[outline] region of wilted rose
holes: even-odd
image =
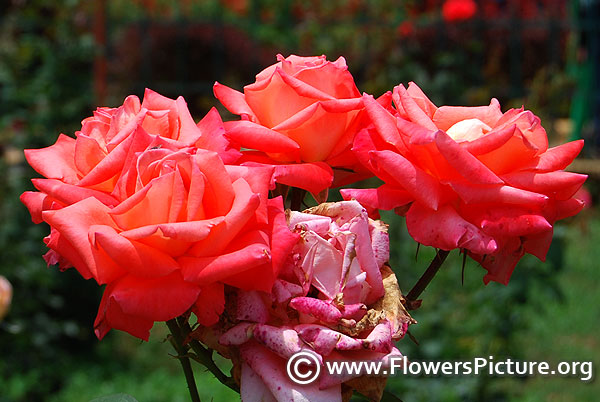
[[[343,169],[336,171],[338,184],[349,177],[357,169],[364,173],[350,149],[361,121],[362,99],[342,56],[334,62],[327,61],[325,56],[313,57],[301,57],[293,55],[286,58],[278,54],[278,62],[257,74],[255,83],[245,86],[242,93],[218,83],[214,86],[215,96],[233,113],[241,116],[242,121],[226,122],[227,136],[234,142],[247,149],[242,160],[247,164],[256,163],[276,166],[274,178],[277,182],[305,189],[316,194],[332,185],[333,175],[331,167]]]
[[[405,216],[409,233],[417,242],[446,250],[465,249],[489,271],[483,280],[507,283],[518,260],[527,252],[543,260],[550,246],[555,221],[577,214],[584,204],[573,196],[588,176],[563,171],[581,150],[584,141],[576,141],[548,149],[548,140],[539,118],[525,109],[512,109],[502,114],[498,100],[493,99],[489,106],[471,107],[435,106],[415,84],[411,83],[407,90],[402,86],[395,87],[393,96],[397,111],[395,116],[365,95],[365,105],[375,127],[360,132],[354,143],[354,150],[363,163],[386,183],[377,189],[357,190],[342,190],[345,199],[355,198],[370,209],[395,209]]]
[[[365,209],[355,201],[322,204],[303,213],[292,211],[288,217],[288,225],[301,237],[293,249],[270,294],[255,292],[238,292],[237,310],[229,317],[240,322],[220,337],[220,344],[232,348],[238,348],[241,359],[241,392],[243,400],[255,400],[256,395],[262,395],[268,400],[294,400],[329,401],[341,400],[341,385],[362,374],[335,376],[327,375],[323,369],[319,382],[298,387],[286,376],[286,360],[301,349],[315,352],[321,361],[345,361],[364,360],[388,362],[391,356],[402,356],[393,342],[402,337],[413,320],[403,308],[401,295],[395,276],[385,264],[389,255],[389,243],[386,225],[369,219]],[[377,399],[385,381],[371,380],[379,385],[370,389],[369,396]],[[358,381],[351,385],[366,393]],[[295,400],[292,395],[301,395]]]

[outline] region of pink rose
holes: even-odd
[[[253,396],[261,395],[270,400],[293,400],[293,394],[303,395],[304,400],[341,401],[340,385],[360,375],[330,376],[323,370],[318,382],[298,387],[287,378],[285,365],[288,358],[302,350],[314,352],[320,361],[345,361],[364,360],[388,362],[391,356],[402,356],[393,342],[403,336],[412,320],[402,306],[400,292],[395,276],[385,264],[389,255],[389,243],[386,225],[369,219],[365,209],[355,201],[322,204],[303,213],[292,211],[288,217],[288,224],[300,237],[278,277],[270,295],[258,292],[239,292],[237,312],[228,314],[241,322],[223,334],[219,341],[221,345],[239,349],[242,369],[241,392],[243,400],[257,400]]]
[[[493,99],[489,106],[471,107],[435,106],[415,84],[411,83],[407,90],[401,85],[395,88],[393,96],[397,110],[395,116],[366,95],[365,106],[375,127],[361,132],[355,139],[354,149],[362,163],[386,183],[377,189],[357,190],[341,190],[345,199],[355,198],[370,209],[397,209],[398,213],[405,215],[409,233],[419,243],[447,250],[458,248],[465,249],[489,271],[483,280],[507,283],[518,260],[527,252],[543,260],[551,243],[554,223],[558,220],[577,214],[584,204],[573,196],[588,176],[563,171],[581,150],[584,141],[576,141],[549,149],[547,137],[538,117],[523,109],[512,109],[503,114],[497,100]]]
[[[334,62],[327,61],[325,56],[313,57],[301,57],[293,55],[286,58],[278,54],[278,62],[257,74],[255,83],[245,86],[243,94],[218,83],[214,87],[215,96],[233,113],[240,115],[243,120],[226,123],[227,136],[235,143],[246,149],[242,161],[246,164],[275,165],[274,180],[280,183],[305,189],[315,194],[331,186],[333,178],[332,166],[336,171],[336,185],[345,181],[350,182],[365,173],[350,150],[354,136],[361,124],[362,99],[343,57]]]

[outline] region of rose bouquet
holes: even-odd
[[[386,378],[369,378],[363,373],[334,376],[324,372],[311,383],[286,376],[291,360],[300,353],[311,354],[316,371],[329,361],[366,361],[388,363],[391,357],[402,356],[395,344],[415,321],[407,311],[419,307],[419,297],[451,250],[458,249],[481,264],[489,272],[483,280],[507,283],[518,261],[526,252],[544,260],[551,242],[554,222],[579,213],[584,203],[573,197],[587,177],[563,171],[583,148],[581,140],[551,148],[538,118],[529,111],[514,108],[503,113],[497,100],[480,107],[435,106],[416,84],[400,85],[378,98],[359,92],[343,58],[331,63],[324,57],[278,56],[278,62],[259,73],[241,92],[216,82],[213,93],[239,120],[224,123],[214,107],[198,124],[193,120],[182,97],[172,100],[147,89],[143,101],[130,95],[119,108],[98,108],[73,137],[62,135],[48,148],[24,151],[28,162],[44,178],[32,179],[36,189],[21,196],[35,223],[46,222],[50,227],[44,259],[62,270],[73,267],[85,278],[106,285],[94,326],[99,340],[114,327],[146,341],[155,322],[166,321],[193,399],[199,401],[190,358],[206,366],[222,383],[239,392],[243,401],[347,401],[355,390],[375,401],[381,398]],[[379,220],[379,210],[392,210],[405,217],[409,233],[419,244],[436,247],[439,254],[405,298],[395,277],[403,272],[390,268],[387,226]],[[376,188],[347,188],[340,191],[345,201],[327,204],[328,190],[375,176],[384,182]],[[212,360],[213,350],[234,362],[231,374],[225,374]],[[308,191],[319,205],[301,211]]]

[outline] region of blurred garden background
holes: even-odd
[[[92,327],[102,289],[70,269],[61,274],[57,267],[46,268],[42,255],[47,227],[32,224],[27,210],[17,199],[22,192],[33,188],[29,180],[37,174],[24,162],[23,149],[52,145],[60,132],[72,135],[96,106],[118,106],[129,93],[142,97],[145,86],[169,97],[184,96],[196,120],[216,105],[225,119],[231,118],[211,94],[214,80],[240,90],[265,67],[274,63],[276,54],[325,55],[331,60],[344,55],[359,89],[377,96],[397,85],[414,81],[439,105],[483,105],[496,96],[504,109],[524,105],[540,117],[553,145],[582,137],[587,141],[581,156],[570,168],[591,175],[586,185],[589,207],[578,216],[557,225],[548,262],[541,263],[529,255],[519,263],[509,285],[483,284],[484,269],[468,260],[461,282],[461,256],[453,255],[424,294],[424,305],[412,315],[420,322],[410,329],[419,346],[407,338],[398,343],[399,349],[413,359],[468,360],[478,356],[556,362],[592,360],[596,371],[600,363],[600,217],[597,210],[600,148],[600,1],[596,0],[220,0],[93,0],[3,0],[0,6],[0,273],[12,283],[14,293],[11,309],[0,325],[0,401],[83,401],[124,392],[142,401],[188,401],[185,380],[165,338],[167,329],[157,324],[148,345],[115,330],[98,343]],[[577,378],[529,378],[465,377],[409,378],[398,376],[389,380],[387,391],[406,401],[594,401],[600,394],[600,380],[584,383]],[[402,219],[390,213],[382,217],[391,225],[392,263],[404,291],[412,287],[435,253],[423,246],[415,259],[416,245],[403,228]],[[198,368],[197,377],[203,400],[234,401],[236,396]]]

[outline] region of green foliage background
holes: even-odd
[[[49,146],[61,131],[72,135],[95,106],[92,85],[92,59],[98,50],[89,29],[93,16],[90,3],[79,0],[23,0],[0,4],[0,261],[0,271],[15,287],[12,309],[0,326],[0,401],[84,401],[111,394],[128,393],[140,401],[188,401],[184,378],[164,339],[167,332],[163,325],[156,325],[148,345],[115,330],[99,343],[93,335],[92,326],[101,292],[97,284],[81,279],[73,269],[60,274],[56,267],[46,268],[41,256],[46,251],[42,240],[49,228],[31,223],[27,209],[17,200],[21,192],[33,189],[28,179],[36,175],[22,159],[22,149]],[[398,44],[397,26],[407,18],[405,10],[392,1],[378,0],[371,3],[334,1],[318,9],[312,2],[248,1],[245,13],[234,12],[217,1],[185,2],[153,1],[154,11],[136,1],[109,1],[109,41],[119,43],[130,23],[171,20],[187,24],[194,21],[222,26],[234,26],[261,49],[268,49],[270,59],[253,57],[254,70],[230,64],[208,76],[189,70],[190,80],[200,81],[195,102],[188,99],[198,121],[207,108],[217,103],[210,94],[210,84],[217,79],[238,89],[252,81],[252,76],[274,60],[274,53],[327,54],[331,59],[344,54],[360,89],[378,95],[400,82],[416,81],[439,104],[482,104],[497,95],[508,106],[530,99],[535,112],[551,119],[568,115],[567,95],[572,87],[562,65],[551,65],[531,76],[522,93],[514,97],[504,75],[486,77],[484,60],[473,63],[473,57],[481,54],[486,43],[475,38],[429,51],[413,38]],[[405,338],[397,346],[413,359],[468,359],[478,356],[508,357],[526,360],[594,360],[596,370],[600,357],[598,331],[600,273],[594,268],[600,257],[596,243],[600,235],[600,220],[593,209],[559,227],[547,264],[528,257],[519,263],[509,286],[481,284],[484,270],[468,260],[462,285],[460,256],[453,255],[424,295],[424,306],[413,314],[420,323],[410,328],[420,346]],[[448,378],[392,378],[387,389],[405,401],[593,400],[600,391],[598,382],[584,383],[574,378],[493,378],[484,376]],[[385,213],[384,220],[390,224],[392,247],[391,261],[404,291],[409,289],[432,258],[435,251],[422,247],[415,261],[416,246],[405,231],[401,217]],[[197,374],[202,400],[228,401],[237,397],[199,368]],[[141,95],[140,85],[129,81],[138,71],[126,71],[108,87],[110,106],[117,106],[131,91]],[[187,85],[166,86],[160,70],[142,84],[174,97]],[[435,14],[417,18],[414,25],[436,26]]]

